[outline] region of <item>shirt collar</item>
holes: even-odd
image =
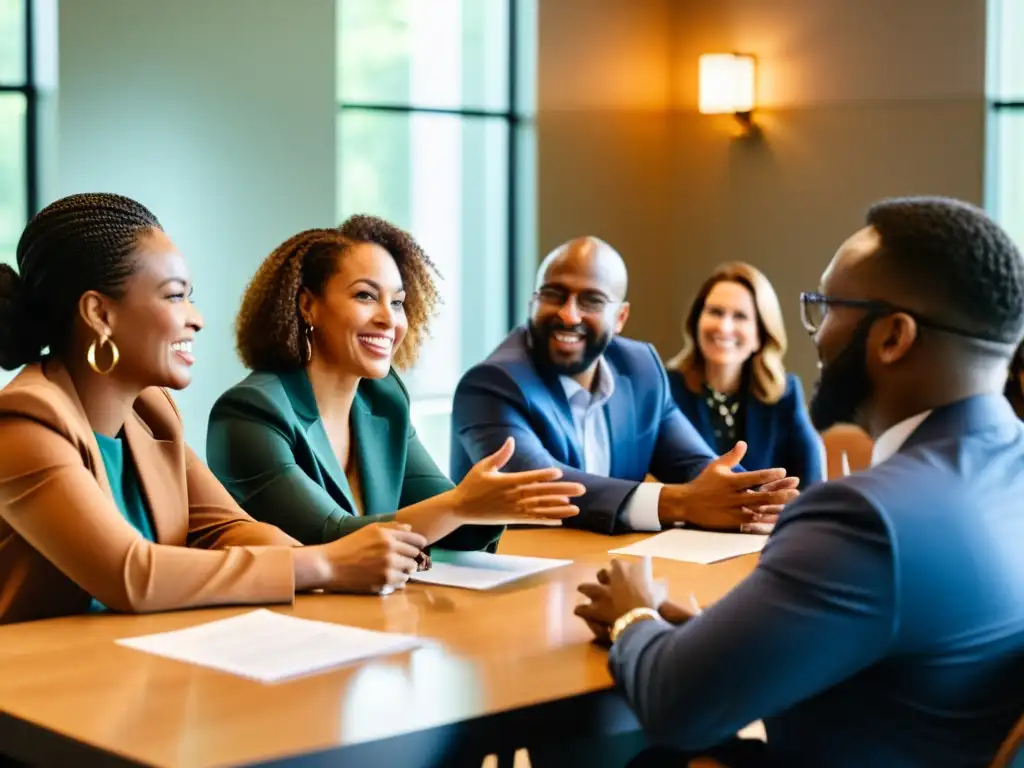
[[[894,425],[885,431],[875,442],[872,452],[871,465],[875,466],[883,462],[896,453],[910,436],[931,413],[929,410],[906,419]]]
[[[591,405],[600,405],[610,399],[614,392],[615,388],[614,376],[604,358],[600,357],[597,362],[592,390],[588,393]],[[558,376],[567,398],[570,402],[579,396],[579,393],[587,391],[576,381],[569,376]]]

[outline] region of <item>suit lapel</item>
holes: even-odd
[[[49,359],[41,366],[38,373],[42,380],[54,383],[66,399],[63,409],[79,435],[84,436],[86,450],[83,457],[104,493],[113,500],[113,494],[106,471],[92,427],[86,418],[84,410],[73,383],[65,368],[54,359]]]
[[[398,495],[392,492],[401,488],[401,477],[396,477],[395,468],[391,459],[392,454],[390,440],[390,424],[387,418],[373,414],[362,394],[357,393],[353,405],[350,424],[352,450],[357,464],[364,514],[375,514],[396,509],[398,505]]]
[[[760,401],[747,386],[744,405],[745,411],[744,438],[748,446],[748,453],[741,463],[748,469],[770,468],[772,457],[769,453],[772,409]]]
[[[124,436],[152,519],[156,541],[162,544],[182,545],[186,544],[188,515],[182,515],[182,509],[188,506],[188,500],[182,497],[181,492],[187,485],[184,479],[175,476],[174,469],[181,446],[172,441],[158,439],[151,435],[133,410],[124,426]]]
[[[636,418],[636,405],[631,381],[627,377],[618,375],[609,361],[605,359],[608,375],[613,378],[615,390],[605,406],[608,419],[611,477],[622,478],[630,478],[645,474],[636,470],[637,458],[635,448],[637,431]]]
[[[557,376],[543,378],[544,388],[552,402],[552,409],[567,440],[569,451],[567,463],[579,469],[583,469],[583,451],[579,441],[577,432],[570,405],[563,386]]]
[[[507,344],[521,345],[523,357],[520,363],[520,370],[528,383],[535,376],[536,383],[549,399],[551,407],[542,411],[553,413],[561,434],[565,436],[568,449],[565,463],[578,469],[582,469],[584,465],[582,447],[579,442],[574,419],[564,388],[558,375],[552,371],[537,366],[533,359],[531,350],[532,342],[528,331],[522,326],[512,332],[506,342],[501,345],[503,349]]]
[[[688,390],[694,399],[694,403],[693,412],[695,416],[696,422],[694,426],[703,437],[708,444],[717,454],[717,444],[713,426],[711,420],[711,416],[705,393],[702,388],[700,392],[694,393]]]
[[[357,513],[348,479],[335,454],[319,414],[312,388],[304,369],[281,374],[280,377],[290,402],[322,473],[330,483],[334,485],[338,492],[330,494],[352,514]]]

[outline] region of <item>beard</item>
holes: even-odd
[[[577,375],[588,369],[604,352],[610,343],[612,336],[610,331],[599,334],[592,328],[582,323],[573,327],[566,326],[556,319],[543,324],[537,324],[531,319],[528,324],[528,331],[531,344],[531,355],[538,366],[565,376]],[[572,359],[557,359],[552,356],[551,346],[552,334],[560,331],[578,333],[583,336],[583,348],[580,357]]]
[[[844,423],[856,424],[858,412],[871,396],[873,388],[867,369],[866,356],[867,337],[874,318],[866,318],[855,330],[849,342],[830,363],[823,365],[811,399],[809,410],[812,423],[817,431],[822,432],[837,424]]]

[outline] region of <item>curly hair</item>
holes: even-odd
[[[55,353],[64,353],[71,336],[74,316],[83,292],[94,290],[116,299],[123,295],[125,282],[138,268],[134,253],[140,237],[162,227],[154,214],[134,200],[116,194],[88,193],[71,195],[55,201],[37,213],[28,223],[19,240],[16,251],[17,270],[6,264],[0,265],[0,367],[9,370],[40,361],[46,348]]]
[[[909,290],[929,302],[936,318],[981,339],[1016,345],[1024,332],[1024,259],[1007,233],[979,208],[955,199],[936,197],[909,197],[883,200],[871,206],[865,219],[880,235],[879,260],[890,268]]]
[[[666,369],[680,371],[690,390],[697,391],[705,384],[704,358],[697,340],[697,328],[707,298],[714,286],[721,282],[735,282],[747,288],[754,298],[759,334],[762,341],[761,347],[748,361],[751,391],[757,399],[767,404],[775,404],[786,392],[786,375],[783,360],[787,347],[787,339],[780,305],[775,291],[767,277],[754,267],[741,261],[720,265],[704,283],[698,292],[683,322],[683,349],[666,364]]]
[[[242,362],[251,370],[286,371],[301,368],[304,364],[302,339],[305,328],[297,305],[302,288],[322,297],[327,281],[337,272],[340,257],[350,248],[359,244],[375,244],[385,249],[395,261],[401,275],[406,294],[405,307],[408,329],[404,342],[395,352],[394,366],[405,371],[415,363],[440,299],[434,276],[440,277],[437,268],[410,234],[385,220],[369,215],[353,215],[337,228],[319,228],[306,230],[291,237],[275,249],[262,264],[246,289],[236,323],[236,346]]]

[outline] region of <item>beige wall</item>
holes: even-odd
[[[715,264],[727,259],[745,259],[761,267],[775,283],[786,313],[792,348],[787,362],[809,384],[814,378],[814,350],[799,325],[797,293],[815,287],[820,272],[841,240],[860,225],[865,207],[881,196],[919,193],[950,194],[980,203],[984,153],[984,0],[865,0],[856,4],[841,0],[698,0],[567,0],[541,0],[538,102],[539,244],[542,251],[583,232],[602,235],[620,249],[630,266],[633,313],[627,334],[654,342],[664,357],[676,352],[680,316],[698,284]],[[696,60],[701,52],[740,50],[758,54],[761,142],[736,141],[731,118],[700,116],[696,111]]]

